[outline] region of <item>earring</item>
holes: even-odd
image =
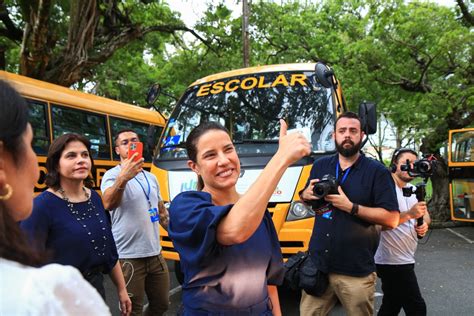
[[[0,195],[0,200],[7,200],[11,198],[13,191],[12,187],[8,184],[5,184],[6,193],[4,195]]]

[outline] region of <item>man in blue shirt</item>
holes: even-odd
[[[305,189],[300,192],[300,198],[313,206],[316,214],[315,222],[309,246],[310,256],[319,270],[328,274],[329,284],[323,295],[319,297],[310,295],[303,291],[300,307],[300,315],[327,315],[339,299],[349,315],[373,315],[375,284],[376,279],[374,257],[379,241],[380,225],[390,229],[397,226],[399,217],[397,199],[393,181],[389,172],[381,163],[366,157],[360,150],[364,135],[359,117],[354,112],[346,112],[338,117],[335,124],[334,138],[337,151],[335,155],[321,158],[314,163]],[[322,198],[316,197],[313,192],[314,185],[326,175],[333,175],[338,181],[338,194],[329,194]]]

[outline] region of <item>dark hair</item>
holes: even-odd
[[[121,134],[126,132],[130,132],[134,133],[138,136],[137,132],[133,131],[135,130],[129,129],[123,129],[119,131],[118,131],[114,137],[114,146],[117,147],[117,142],[118,138]]]
[[[361,132],[362,130],[362,123],[359,116],[355,113],[351,111],[347,111],[339,115],[336,120],[334,126],[334,130],[336,130],[336,126],[338,121],[343,118],[355,119],[359,121],[360,125]]]
[[[404,153],[410,153],[416,156],[418,156],[418,154],[414,150],[407,148],[399,147],[401,148],[398,148],[393,152],[390,164],[391,165],[398,163],[400,156]]]
[[[197,162],[197,144],[201,136],[208,132],[212,130],[218,130],[223,131],[229,134],[229,131],[223,126],[219,123],[214,121],[208,121],[202,123],[193,129],[188,136],[186,142],[185,146],[187,151],[188,158],[193,162]],[[198,181],[197,188],[200,192],[203,189],[204,185],[202,178],[198,175]]]
[[[23,136],[27,128],[28,120],[28,108],[26,102],[9,84],[4,81],[0,80],[0,141],[3,145],[3,150],[9,152],[14,158],[15,165],[21,165],[22,161],[19,157],[23,157],[22,153],[26,149],[23,140]],[[11,215],[13,211],[8,209],[3,201],[0,201],[0,257],[28,265],[36,265],[43,262],[43,257],[31,249],[24,234],[19,227]],[[33,196],[25,196],[25,200]]]
[[[46,167],[48,171],[45,178],[45,182],[47,186],[56,190],[60,188],[60,176],[58,171],[60,158],[67,144],[74,141],[78,141],[84,144],[88,151],[91,161],[91,169],[95,168],[94,167],[94,162],[92,158],[91,148],[91,144],[88,139],[81,135],[72,133],[68,133],[61,136],[55,139],[48,150],[48,154],[46,162]],[[92,187],[93,181],[89,176],[84,180],[84,184],[88,187]]]

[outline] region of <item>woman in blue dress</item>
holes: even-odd
[[[281,315],[280,307],[276,285],[281,284],[284,276],[282,257],[276,232],[270,215],[266,208],[271,196],[287,167],[310,153],[311,148],[309,143],[300,132],[286,135],[287,125],[282,119],[278,150],[246,193],[240,196],[236,189],[236,183],[240,174],[240,162],[227,130],[217,122],[206,122],[195,128],[189,135],[186,142],[189,166],[198,176],[198,191],[184,192],[175,197],[170,206],[169,234],[180,257],[182,270],[184,274],[183,295],[183,315]]]
[[[21,227],[28,235],[34,247],[41,252],[45,251],[50,253],[52,263],[75,266],[81,272],[83,276],[99,293],[105,299],[105,290],[103,284],[103,273],[109,273],[117,289],[122,315],[128,315],[131,311],[131,302],[127,292],[123,275],[118,259],[117,251],[111,231],[110,224],[100,197],[97,192],[86,187],[91,185],[89,174],[93,166],[90,149],[90,142],[83,136],[76,134],[65,134],[55,139],[49,149],[46,164],[47,169],[46,182],[49,188],[34,199],[32,215],[21,223]]]

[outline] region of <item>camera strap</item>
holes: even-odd
[[[339,183],[341,186],[344,183],[347,178],[352,166],[350,167],[348,167],[344,173],[343,173],[341,181]],[[339,160],[336,165],[336,178],[339,182],[339,168],[340,170]]]

